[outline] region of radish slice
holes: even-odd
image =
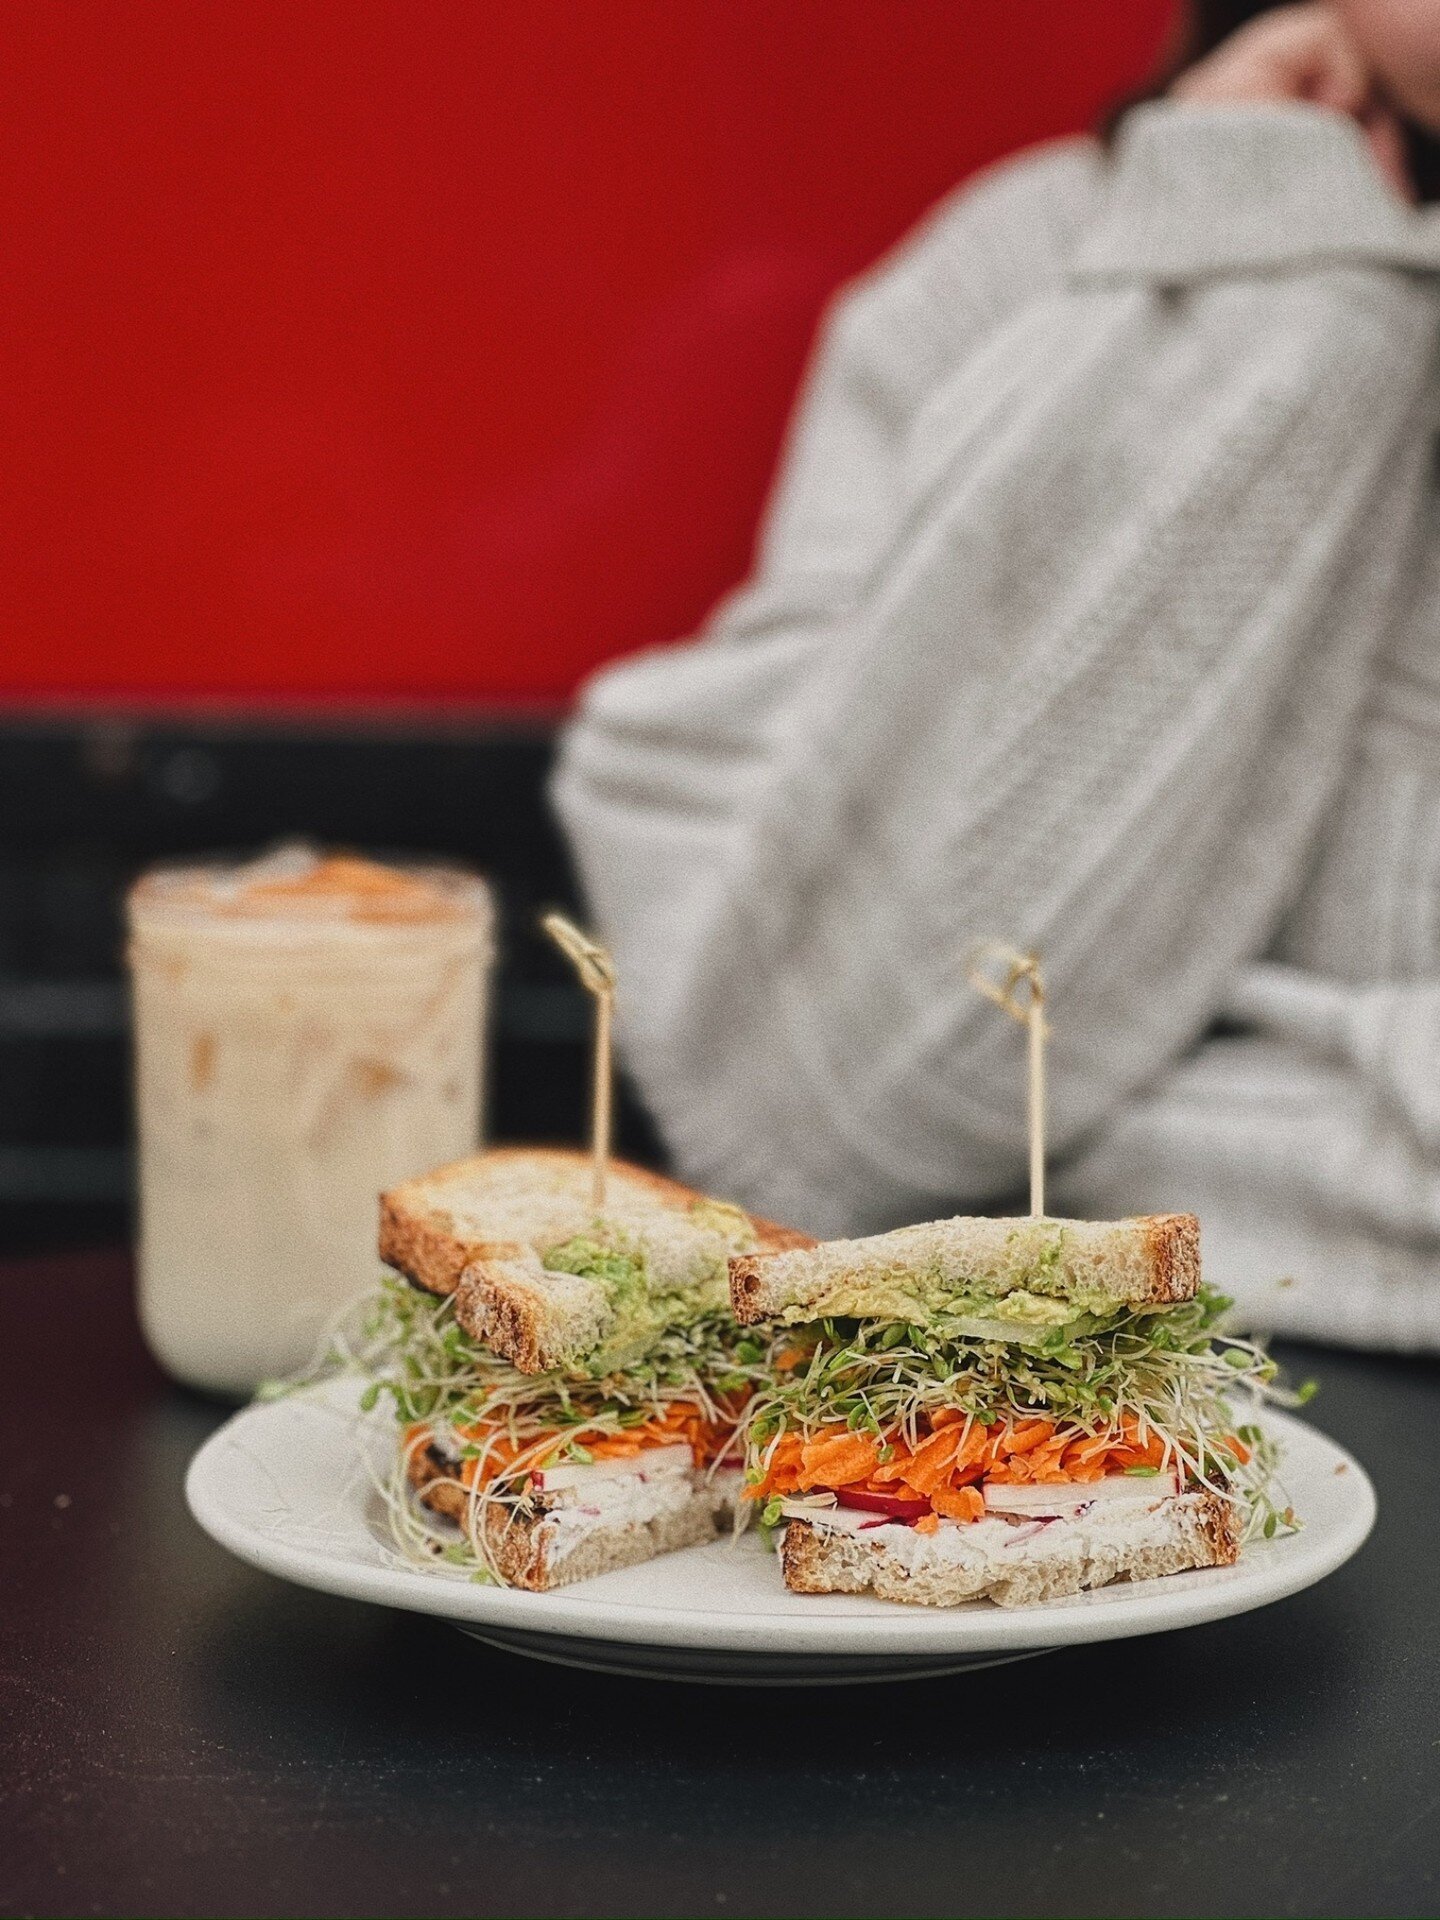
[[[1042,1533],[1049,1522],[1047,1518],[1037,1518],[1020,1523],[1014,1527],[1005,1543],[1008,1548]]]
[[[866,1491],[841,1489],[836,1492],[837,1504],[908,1521],[918,1520],[931,1510],[929,1501],[922,1498],[880,1494]]]

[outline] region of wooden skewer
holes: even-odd
[[[552,912],[542,917],[542,928],[572,962],[582,986],[595,998],[595,1019],[591,1127],[592,1149],[592,1203],[597,1211],[603,1209],[611,1147],[613,1104],[613,1053],[612,1020],[617,971],[607,950],[562,915]]]
[[[1020,952],[1002,943],[986,942],[972,950],[966,972],[971,985],[1027,1029],[1030,1214],[1039,1218],[1044,1215],[1046,1078],[1044,1044],[1050,1030],[1044,1016],[1045,995],[1039,954]],[[989,970],[997,961],[1005,970],[1003,980],[997,981]]]
[[[593,1069],[592,1104],[592,1203],[597,1212],[604,1209],[612,1132],[613,1074],[612,1035],[613,990],[597,993]]]

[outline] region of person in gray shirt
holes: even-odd
[[[565,739],[553,790],[598,921],[621,967],[626,1056],[687,1179],[821,1234],[847,1233],[1014,1199],[1027,1164],[1020,1033],[964,982],[967,950],[987,937],[1042,952],[1051,1010],[1051,1207],[1098,1216],[1192,1207],[1203,1219],[1206,1269],[1260,1326],[1358,1345],[1440,1349],[1440,484],[1440,209],[1422,199],[1440,116],[1440,0],[1339,0],[1263,12],[1122,119],[1112,141],[1066,140],[1002,165],[946,202],[828,315],[761,539],[755,574],[690,645],[638,655],[592,681]],[[1200,9],[1197,46],[1215,41],[1215,10]]]

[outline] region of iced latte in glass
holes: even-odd
[[[140,1305],[148,1344],[168,1371],[197,1386],[237,1395],[306,1363],[327,1320],[374,1280],[378,1193],[388,1185],[474,1150],[480,1131],[483,1032],[492,918],[484,882],[450,868],[387,867],[367,860],[286,849],[244,866],[157,870],[135,884],[128,905],[135,1020],[140,1192]]]

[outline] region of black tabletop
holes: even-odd
[[[1435,1915],[1440,1896],[1440,1367],[1310,1350],[1288,1357],[1323,1383],[1312,1417],[1367,1462],[1380,1490],[1380,1524],[1362,1555],[1315,1590],[1252,1615],[1179,1634],[1070,1651],[943,1681],[820,1691],[707,1688],[589,1676],[490,1651],[439,1623],[295,1589],[233,1561],[190,1522],[180,1490],[186,1460],[225,1411],[167,1385],[139,1347],[124,1256],[100,1253],[0,1263],[0,1350],[6,1358],[0,1446],[0,1909],[11,1915]]]

